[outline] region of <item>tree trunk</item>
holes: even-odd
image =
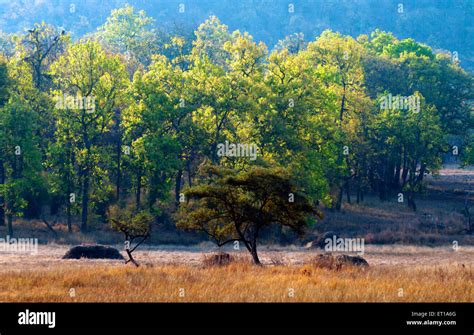
[[[2,192],[1,194],[0,192],[0,226],[4,226],[5,224],[5,206],[4,202],[5,200]],[[5,184],[5,171],[4,166],[2,161],[0,161],[0,184]]]
[[[87,169],[84,174],[83,188],[82,207],[81,233],[82,232],[87,232],[88,228],[88,211],[89,195],[90,179],[89,172]]]
[[[72,233],[72,225],[71,206],[71,198],[72,189],[70,173],[69,169],[68,168],[67,187],[67,209],[66,207],[67,213],[67,223],[68,233]]]
[[[385,201],[386,199],[385,185],[383,180],[379,180],[378,185],[379,198],[381,201]]]
[[[40,63],[34,65],[36,77],[35,80],[35,87],[39,90],[41,90],[42,80],[41,66],[41,62],[38,62]]]
[[[186,166],[188,181],[188,186],[191,187],[192,187],[192,183],[191,166],[191,157],[189,157],[186,162]]]
[[[351,204],[350,186],[349,179],[346,183],[346,196],[348,204]]]
[[[414,199],[415,190],[416,182],[416,168],[417,164],[415,160],[411,165],[411,169],[409,172],[409,185],[408,200],[408,204],[409,208],[413,209],[413,211],[416,211],[416,205]]]
[[[335,209],[338,211],[340,211],[342,206],[343,194],[344,189],[342,186],[339,188],[339,192],[338,197],[336,203]]]
[[[421,183],[422,183],[424,176],[424,175],[426,171],[426,166],[425,164],[421,164],[418,177],[417,178],[416,183],[417,185]]]
[[[257,247],[256,237],[253,237],[251,242],[249,243],[250,245],[250,251],[254,264],[259,265],[261,265],[261,263],[258,256]]]
[[[67,207],[67,225],[68,233],[72,233],[72,225],[71,208],[71,204],[68,198]]]
[[[244,244],[247,250],[248,250],[252,257],[253,262],[257,265],[261,265],[261,263],[258,256],[257,249],[257,241],[258,237],[259,229],[258,227],[254,227],[250,228],[249,232],[251,236],[250,240],[246,238],[240,228],[236,226],[236,230],[238,235],[240,239]]]
[[[397,190],[399,190],[400,185],[401,167],[401,161],[399,161],[396,166],[396,168],[392,184],[393,184],[393,187]]]
[[[12,214],[8,214],[7,216],[8,226],[8,234],[10,237],[11,239],[13,236],[13,216]]]
[[[122,146],[121,119],[121,108],[115,108],[114,111],[114,117],[113,117],[115,125],[113,129],[114,134],[113,138],[116,142],[116,159],[117,157],[116,166],[116,201],[118,202],[120,201],[121,183],[122,176],[121,173],[121,168]]]
[[[126,249],[126,252],[129,258],[129,259],[125,261],[125,265],[126,264],[129,262],[133,263],[136,267],[139,267],[139,265],[134,258],[133,259],[132,252],[128,249]]]
[[[408,191],[408,207],[412,209],[413,211],[417,211],[417,207],[414,198],[414,192],[410,191],[409,193]]]
[[[252,248],[252,249],[251,253],[254,264],[259,265],[261,265],[261,263],[258,257],[257,250]]]
[[[117,168],[116,175],[117,173],[116,180],[116,197],[118,203],[120,200],[121,172],[121,145],[120,136],[119,139],[117,141]]]
[[[402,184],[402,188],[406,184],[408,175],[408,163],[407,154],[405,150],[404,154],[403,163]]]
[[[183,173],[182,169],[179,169],[176,176],[175,193],[175,199],[177,208],[179,206],[180,198],[181,183],[182,177],[182,173]]]
[[[345,107],[346,93],[346,85],[347,84],[343,83],[343,93],[341,102],[340,111],[340,121],[342,122],[343,120]]]
[[[136,209],[137,211],[140,209],[141,203],[141,178],[142,178],[141,174],[141,170],[142,169],[138,168],[137,173],[137,182],[135,198],[136,202]]]
[[[68,177],[68,181],[67,192],[68,192],[67,197],[67,209],[66,207],[67,213],[67,223],[68,233],[72,233],[72,222],[71,205],[71,201],[70,197],[72,192],[72,189],[70,177]]]

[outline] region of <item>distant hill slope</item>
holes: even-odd
[[[141,0],[0,0],[0,30],[8,32],[16,32],[32,26],[33,23],[43,21],[63,27],[72,32],[76,38],[94,30],[104,22],[111,10],[127,3],[144,10],[157,21],[158,26],[184,25],[192,29],[211,14],[216,15],[232,29],[238,29],[250,32],[256,39],[264,41],[271,49],[284,36],[297,32],[303,32],[307,39],[312,39],[325,29],[331,29],[355,36],[369,33],[376,28],[392,32],[399,38],[411,37],[428,44],[434,48],[458,53],[462,66],[470,71],[474,71],[474,4],[473,0],[288,0],[155,0],[151,1]]]

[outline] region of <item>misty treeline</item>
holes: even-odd
[[[231,31],[213,15],[191,34],[180,34],[178,29],[165,34],[145,12],[126,6],[115,10],[95,32],[74,40],[69,33],[46,23],[36,24],[25,32],[3,36],[0,77],[0,225],[6,224],[12,236],[14,217],[36,218],[57,217],[72,231],[76,224],[85,232],[107,221],[108,208],[146,211],[156,217],[172,213],[186,201],[185,190],[201,184],[207,175],[198,173],[203,164],[233,171],[232,176],[259,166],[267,169],[247,178],[263,184],[263,177],[283,180],[312,204],[338,210],[343,202],[361,202],[367,194],[377,194],[382,201],[396,201],[402,192],[409,207],[416,209],[415,195],[423,190],[426,174],[435,172],[441,167],[441,154],[459,155],[466,165],[473,162],[470,103],[473,98],[473,76],[463,70],[453,55],[436,53],[428,46],[411,39],[398,39],[390,33],[377,30],[355,38],[327,30],[313,41],[306,41],[301,33],[285,37],[271,50],[244,31]],[[258,147],[256,160],[244,155],[218,154],[223,143]],[[463,144],[455,148],[447,141],[448,133],[461,138]],[[279,179],[270,171],[278,171]]]
[[[0,29],[10,32],[17,32],[30,27],[35,23],[43,21],[62,27],[76,37],[95,31],[105,20],[112,10],[123,6],[127,3],[145,10],[148,15],[157,19],[157,28],[164,31],[177,27],[191,31],[211,15],[215,15],[233,30],[240,29],[247,31],[258,41],[263,41],[271,48],[283,37],[300,31],[310,40],[314,39],[327,27],[339,32],[353,36],[369,33],[377,28],[391,32],[401,38],[409,37],[428,44],[435,49],[440,49],[458,53],[464,69],[474,70],[474,39],[472,39],[472,25],[474,21],[474,2],[470,0],[408,0],[404,1],[396,0],[252,0],[185,0],[92,0],[82,1],[60,0],[9,0],[2,2],[0,9]]]

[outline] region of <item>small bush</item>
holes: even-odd
[[[236,260],[235,257],[227,253],[219,252],[220,253],[215,253],[208,255],[204,255],[203,260],[203,265],[206,267],[220,266],[224,266],[228,265]]]
[[[369,265],[367,261],[363,258],[359,256],[351,256],[343,254],[342,255],[324,254],[319,254],[316,258],[312,260],[312,264],[319,268],[323,268],[333,270],[339,270],[345,267],[353,266],[362,267],[368,267]]]

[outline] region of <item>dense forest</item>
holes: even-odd
[[[449,23],[437,21],[444,28],[435,36],[423,36],[435,45],[459,50],[459,54],[440,51],[418,41],[378,29],[355,36],[351,35],[373,27],[356,19],[363,11],[353,9],[345,22],[347,34],[325,29],[317,37],[307,33],[324,27],[324,23],[311,20],[311,11],[302,8],[299,20],[287,19],[288,24],[271,30],[271,23],[282,22],[263,0],[252,7],[253,14],[238,12],[255,22],[233,30],[216,16],[205,18],[192,33],[178,24],[167,30],[160,26],[161,21],[171,22],[175,16],[163,19],[165,9],[153,18],[146,12],[128,5],[113,10],[104,20],[82,29],[59,10],[61,1],[37,1],[37,6],[18,7],[32,12],[2,18],[13,30],[29,24],[28,30],[2,34],[0,79],[0,225],[7,225],[11,236],[15,217],[36,218],[55,216],[63,218],[72,233],[77,225],[83,233],[112,220],[120,231],[122,222],[137,224],[173,217],[180,227],[204,231],[220,243],[234,239],[249,242],[250,251],[261,227],[277,223],[299,231],[308,221],[322,218],[321,207],[339,211],[343,202],[363,202],[365,194],[375,194],[383,201],[404,198],[409,207],[416,211],[416,195],[424,189],[426,174],[435,173],[442,165],[442,155],[460,156],[462,164],[473,164],[472,118],[473,76],[461,67],[471,48],[467,42],[449,38]],[[363,1],[352,4],[373,11],[384,11]],[[401,23],[415,24],[406,18],[389,24],[396,31]],[[215,8],[213,12],[226,12],[231,24],[231,7]],[[468,16],[472,2],[467,1],[459,6]],[[331,2],[325,2],[326,20],[331,20]],[[31,23],[36,17],[50,17],[53,22]],[[473,25],[455,25],[468,34]],[[93,0],[76,5],[83,12]],[[421,26],[416,26],[414,36],[424,35]],[[205,6],[195,17],[200,17],[211,9]],[[436,15],[436,7],[431,7],[424,15]],[[450,143],[449,136],[455,136],[461,144]],[[49,16],[36,8],[51,8]],[[393,14],[385,8],[384,22]],[[4,8],[21,4],[11,1]],[[337,2],[338,9],[350,3]],[[354,19],[359,24],[349,29]],[[166,6],[178,6],[173,0]],[[263,15],[263,21],[251,19]],[[95,21],[102,15],[94,12]],[[457,5],[448,9],[456,13]],[[289,9],[286,4],[280,14]]]

